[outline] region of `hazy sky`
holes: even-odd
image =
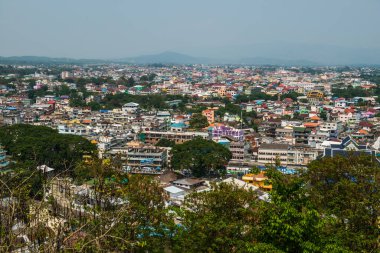
[[[117,58],[162,52],[168,50],[200,56],[223,57],[224,53],[229,56],[242,56],[244,49],[253,45],[271,43],[281,47],[281,43],[300,44],[315,44],[332,45],[349,48],[380,49],[380,0],[215,0],[73,0],[0,0],[0,55],[5,56],[37,55],[42,56],[85,58]]]

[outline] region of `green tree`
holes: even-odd
[[[0,173],[0,248],[0,252],[11,252],[21,247],[26,246],[17,238],[19,235],[19,231],[13,229],[15,226],[19,226],[21,223],[25,224],[29,224],[30,220],[30,205],[41,199],[43,190],[43,182],[41,172],[24,169],[15,168],[12,173]],[[25,229],[24,233],[29,234],[29,230]]]
[[[289,92],[285,94],[281,95],[281,100],[284,100],[286,98],[290,98],[294,101],[297,101],[297,98],[302,95],[302,94],[292,91],[290,92]]]
[[[58,170],[69,170],[73,169],[76,163],[81,160],[84,154],[91,154],[96,152],[96,146],[92,144],[86,139],[80,136],[59,134],[56,130],[47,127],[19,124],[0,128],[0,138],[2,143],[13,159],[15,161],[19,164],[23,164],[27,167],[32,168],[36,166],[45,164]]]
[[[69,105],[72,107],[82,107],[86,106],[86,103],[83,97],[84,96],[81,96],[77,93],[71,93],[70,98]]]
[[[332,89],[333,97],[342,97],[346,98],[361,97],[365,97],[370,95],[372,94],[368,91],[360,87],[353,87],[352,85],[348,85],[347,88],[334,87],[334,88]]]
[[[165,139],[160,139],[156,144],[155,146],[162,147],[173,147],[175,146],[175,142],[171,140],[166,139],[164,138]]]
[[[128,87],[131,87],[135,85],[135,81],[133,77],[132,76],[128,78],[126,84]]]
[[[220,107],[215,113],[217,115],[223,117],[225,113],[233,114],[234,115],[239,115],[240,117],[241,111],[241,107],[238,105],[234,104],[229,101],[227,101],[224,107]]]
[[[147,252],[163,252],[164,248],[169,244],[170,231],[174,224],[173,220],[165,204],[167,197],[158,181],[151,177],[140,175],[128,175],[123,172],[120,158],[108,159],[102,160],[95,157],[88,161],[79,163],[75,170],[76,183],[81,183],[85,182],[93,184],[93,197],[95,200],[94,205],[88,207],[88,212],[94,214],[86,217],[88,225],[80,229],[77,233],[85,233],[85,237],[74,245],[75,251],[94,252]]]
[[[183,213],[181,215],[183,219],[183,229],[179,231],[175,238],[174,248],[175,252],[247,252],[247,250],[253,246],[248,244],[255,242],[255,226],[259,220],[256,212],[258,204],[257,196],[253,191],[242,189],[232,184],[221,183],[219,184],[213,184],[210,191],[202,192],[195,192],[187,196],[184,203]]]
[[[326,227],[331,237],[330,241],[351,249],[356,252],[375,252],[379,250],[379,245],[378,241],[380,233],[379,226],[380,196],[380,168],[375,158],[364,155],[358,155],[352,154],[347,157],[336,157],[313,161],[309,166],[306,177],[309,184],[308,193],[312,202],[324,216],[329,218],[331,222]]]
[[[53,91],[54,91],[55,95],[59,96],[66,95],[70,95],[75,90],[71,90],[68,86],[64,84],[64,85],[59,86],[55,87]]]
[[[293,115],[293,119],[298,120],[302,119],[302,117],[300,117],[300,115],[299,111],[294,111]]]
[[[125,212],[119,225],[118,237],[126,238],[133,243],[128,247],[130,251],[151,252],[163,252],[166,245],[167,245],[170,234],[169,228],[174,226],[173,221],[165,206],[165,202],[167,197],[157,181],[153,178],[139,175],[134,175],[129,178],[129,182],[126,188],[126,197],[128,200],[128,204]]]
[[[207,119],[207,117],[199,113],[194,113],[196,114],[193,114],[189,122],[190,124],[190,128],[198,130],[207,127],[209,125]]]
[[[95,111],[99,111],[102,107],[98,102],[92,101],[88,103],[87,102],[87,107],[88,105],[91,109],[91,110]]]
[[[199,177],[213,175],[223,173],[225,172],[225,167],[228,162],[232,157],[231,153],[228,149],[221,145],[210,140],[205,140],[201,138],[196,138],[181,144],[175,145],[172,151],[172,167],[176,170],[186,170],[191,171],[194,176]]]
[[[327,115],[326,111],[323,110],[320,114],[320,118],[324,120],[325,122],[327,119]]]
[[[261,203],[259,210],[259,214],[260,218],[258,228],[258,241],[273,245],[276,248],[280,249],[286,252],[319,252],[322,250],[320,237],[322,222],[320,215],[311,205],[305,193],[303,178],[298,176],[291,176],[285,175],[274,168],[268,168],[266,173],[273,188],[270,194],[270,201]]]

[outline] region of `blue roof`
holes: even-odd
[[[186,126],[186,124],[182,123],[175,123],[171,124],[171,127],[180,128],[185,128]]]

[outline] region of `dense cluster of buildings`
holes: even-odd
[[[171,66],[157,67],[112,65],[108,66],[72,66],[63,71],[57,76],[44,74],[43,69],[34,74],[21,76],[8,85],[0,85],[0,124],[9,125],[21,123],[47,126],[57,129],[59,133],[80,135],[88,139],[98,146],[100,157],[122,155],[126,169],[134,172],[159,174],[170,168],[170,148],[155,147],[162,138],[180,144],[197,137],[212,140],[228,148],[232,153],[232,158],[227,168],[228,173],[244,175],[254,166],[279,163],[290,168],[303,167],[319,157],[343,154],[349,150],[362,151],[376,156],[380,146],[379,133],[377,97],[374,92],[377,85],[361,78],[361,73],[372,69],[352,69],[345,71],[336,71],[330,68],[320,68],[311,73],[298,68],[259,68],[243,66]],[[130,101],[118,108],[92,110],[87,104],[91,102],[102,104],[104,97],[124,93],[142,96],[151,94],[172,95],[186,95],[193,99],[185,103],[180,99],[166,101],[168,106],[163,109],[157,108],[146,109],[142,104]],[[191,129],[189,122],[192,116],[191,108],[202,108],[200,113],[206,117],[209,125],[201,130]],[[84,89],[88,93],[84,100],[85,106],[72,106],[70,95],[60,95],[56,92],[58,87],[64,86],[81,97]],[[334,96],[333,89],[348,88],[364,90],[368,96],[346,98]],[[28,97],[28,92],[32,91],[36,92],[42,89],[51,92],[34,98]],[[230,111],[226,108],[226,102],[239,107],[240,112]],[[135,82],[128,85],[118,81],[132,78]],[[87,81],[80,90],[77,83],[80,78]],[[16,77],[8,74],[0,76],[5,80]],[[97,78],[103,78],[101,83],[90,82]],[[182,103],[185,110],[179,110],[178,105]],[[32,79],[34,86],[30,85]]]

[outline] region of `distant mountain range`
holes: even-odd
[[[84,59],[62,58],[57,58],[34,56],[22,56],[0,57],[0,64],[104,64],[108,63],[139,64],[152,64],[156,63],[167,64],[235,64],[258,65],[298,66],[311,66],[334,65],[379,65],[380,61],[380,52],[368,50],[358,50],[354,51],[335,47],[304,47],[298,51],[294,46],[288,47],[278,48],[265,45],[260,47],[260,46],[247,48],[247,55],[268,55],[271,57],[247,57],[235,59],[233,58],[216,58],[196,57],[180,53],[168,51],[162,53],[115,59]],[[307,60],[297,56],[308,55]],[[270,56],[278,54],[279,58],[275,57]]]
[[[106,63],[109,61],[98,59],[84,59],[62,58],[45,57],[39,56],[18,56],[4,57],[0,56],[0,64],[89,64],[93,63],[94,64],[102,63]]]
[[[167,64],[238,64],[261,65],[280,65],[303,66],[318,65],[318,63],[304,60],[285,60],[279,59],[258,57],[246,58],[237,60],[200,57],[195,57],[184,54],[169,51],[163,53],[133,57],[106,60],[104,59],[84,59],[62,58],[58,58],[34,56],[24,56],[0,57],[0,64],[97,64],[108,63],[141,64],[152,64],[156,63]]]
[[[314,65],[318,65],[318,63],[310,61],[302,60],[287,60],[271,58],[257,57],[238,59],[237,60],[231,59],[208,58],[204,57],[195,57],[184,54],[169,51],[158,54],[140,56],[120,59],[116,59],[115,61],[139,64],[164,63],[162,64],[239,64],[262,65],[290,65],[294,66],[307,65],[307,66]]]
[[[205,58],[199,58],[183,54],[169,51],[157,54],[145,55],[135,57],[131,57],[119,59],[114,60],[120,62],[124,62],[138,64],[149,64],[153,63],[174,64],[188,64],[205,63],[209,63],[211,59]]]

